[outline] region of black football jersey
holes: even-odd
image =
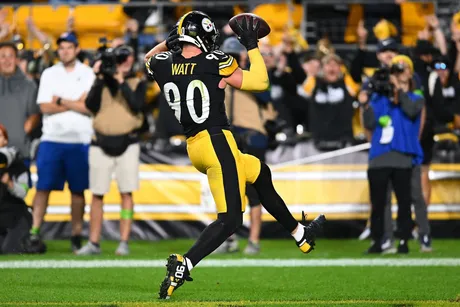
[[[160,53],[151,58],[147,64],[147,69],[152,73],[167,101],[169,105],[174,112],[177,119],[183,127],[187,138],[203,130],[213,127],[229,128],[229,124],[225,109],[224,99],[225,95],[224,89],[220,89],[218,85],[222,78],[230,76],[238,67],[236,60],[231,56],[219,51],[205,52],[191,58],[185,58],[180,54],[174,54],[170,52],[166,52]]]

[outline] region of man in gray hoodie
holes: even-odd
[[[18,50],[13,42],[4,42],[0,44],[0,122],[5,126],[9,133],[9,139],[10,145],[16,147],[22,156],[26,160],[26,164],[30,164],[30,139],[28,135],[39,124],[40,118],[40,110],[36,102],[37,88],[36,84],[25,75],[18,66]]]

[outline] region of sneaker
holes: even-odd
[[[24,251],[24,253],[29,254],[42,254],[46,253],[47,249],[46,245],[38,234],[34,234],[34,235],[31,234],[26,236],[22,239],[22,247]]]
[[[127,242],[120,242],[118,248],[116,249],[115,254],[121,256],[129,255],[130,253],[129,247]]]
[[[160,286],[159,297],[161,299],[169,299],[173,293],[177,289],[184,284],[185,281],[194,281],[191,277],[184,258],[182,255],[176,254],[172,254],[168,257],[166,266],[167,268],[166,276]]]
[[[433,250],[431,244],[431,237],[428,235],[422,235],[420,236],[421,252],[432,252]]]
[[[397,251],[397,249],[395,248],[393,243],[392,240],[388,239],[384,241],[385,242],[381,245],[382,253],[383,254],[395,254]]]
[[[235,253],[239,251],[239,243],[235,236],[231,236],[225,241],[215,250],[211,253],[214,254],[218,254]]]
[[[382,244],[378,243],[379,242],[372,241],[371,244],[370,248],[364,253],[367,254],[381,254],[383,250],[382,249]]]
[[[407,254],[409,253],[408,244],[407,240],[400,240],[399,245],[397,251],[398,254]]]
[[[256,243],[252,241],[248,240],[248,244],[244,251],[244,254],[249,255],[255,255],[260,253],[260,243]]]
[[[75,252],[76,255],[97,255],[101,254],[101,248],[97,246],[90,242],[87,243],[87,244],[80,249]]]
[[[82,239],[80,235],[75,235],[77,236],[71,236],[70,240],[71,244],[71,251],[75,253],[77,251],[82,248]]]
[[[369,227],[366,227],[360,235],[359,238],[359,240],[365,240],[369,238],[371,234],[371,231]]]
[[[314,249],[316,236],[322,231],[323,225],[325,223],[326,219],[324,215],[320,215],[314,219],[311,223],[304,227],[304,235],[302,239],[296,243],[300,250],[304,253],[309,253]],[[306,223],[306,216],[302,210],[302,224],[305,225]]]
[[[412,235],[413,239],[417,240],[418,238],[419,240],[419,230],[417,226],[415,227],[414,227],[412,231]]]

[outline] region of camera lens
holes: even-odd
[[[402,73],[404,72],[405,68],[404,64],[400,63],[395,63],[397,64],[392,65],[391,69],[391,73],[393,74]]]

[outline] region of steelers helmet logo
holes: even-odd
[[[203,18],[202,21],[202,25],[203,29],[207,32],[209,32],[213,31],[214,27],[213,23],[207,18]]]

